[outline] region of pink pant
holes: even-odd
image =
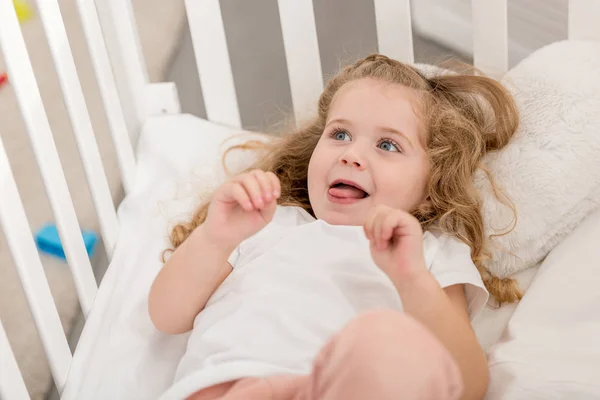
[[[462,380],[458,366],[449,353],[432,333],[410,316],[392,311],[377,311],[361,315],[352,321],[328,342],[317,357],[310,376],[277,376],[262,378],[246,378],[213,386],[195,393],[187,400],[311,400],[315,399],[334,400],[395,399],[418,400],[433,399],[437,400],[458,399],[462,392]]]

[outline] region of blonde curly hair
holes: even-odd
[[[480,273],[487,289],[499,304],[518,301],[522,295],[515,280],[493,276],[485,267],[485,261],[490,258],[481,210],[481,199],[472,179],[476,170],[482,169],[488,176],[498,199],[512,206],[507,197],[502,195],[481,163],[483,157],[489,152],[501,149],[507,144],[517,129],[519,117],[515,103],[506,89],[493,79],[471,73],[458,73],[442,74],[429,78],[413,67],[375,53],[343,69],[329,81],[318,102],[318,115],[306,126],[269,141],[252,141],[230,148],[260,151],[261,158],[248,169],[260,169],[274,172],[281,181],[281,195],[278,204],[300,206],[314,216],[309,200],[307,182],[307,174],[310,158],[324,129],[332,100],[339,89],[348,82],[365,78],[370,78],[409,87],[420,95],[422,128],[425,133],[430,167],[428,178],[429,203],[411,212],[420,221],[424,230],[437,229],[455,236],[471,247],[472,258]],[[177,224],[172,230],[170,237],[173,252],[205,220],[210,200],[200,206],[189,221]]]

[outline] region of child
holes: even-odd
[[[253,167],[220,186],[189,222],[174,227],[171,238],[175,250],[156,278],[149,295],[149,313],[157,329],[173,335],[193,330],[172,386],[163,398],[218,399],[430,399],[483,398],[488,382],[487,362],[469,323],[492,295],[500,302],[516,301],[520,295],[513,282],[492,277],[482,266],[486,256],[483,222],[472,177],[485,153],[505,147],[519,123],[515,105],[503,86],[486,77],[456,74],[427,78],[415,69],[381,55],[371,55],[344,69],[329,82],[319,100],[318,116],[309,126],[264,145],[262,157]]]

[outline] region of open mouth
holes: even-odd
[[[362,199],[367,197],[370,195],[358,185],[353,182],[349,181],[340,180],[336,180],[331,185],[328,192],[331,196],[342,199]]]

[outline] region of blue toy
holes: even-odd
[[[65,255],[57,229],[54,224],[45,224],[35,235],[35,241],[37,246],[40,251],[51,255],[66,261]],[[98,237],[94,232],[88,231],[82,231],[83,240],[89,257],[92,257]]]

